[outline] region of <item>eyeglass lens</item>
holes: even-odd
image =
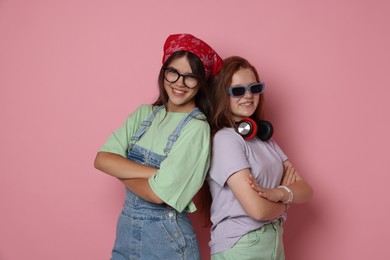
[[[264,88],[264,84],[262,83],[255,83],[248,86],[249,87],[243,86],[233,86],[229,88],[229,94],[236,97],[243,96],[244,96],[246,91],[248,90],[252,94],[260,94],[262,93]]]
[[[181,74],[175,69],[171,68],[167,68],[164,73],[164,77],[168,82],[173,83],[175,83],[182,75],[183,79],[184,85],[189,88],[194,88],[197,86],[198,82],[198,80],[196,76],[192,74],[184,74],[186,75]]]

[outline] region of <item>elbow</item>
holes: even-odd
[[[303,201],[299,201],[298,204],[301,203],[310,201],[313,197],[313,190],[311,186],[307,185],[306,192],[305,190],[304,196],[302,200]]]
[[[97,155],[94,161],[94,167],[95,169],[99,169],[99,166],[98,155]]]
[[[258,211],[260,212],[255,212],[249,213],[249,216],[256,221],[260,221],[259,222],[263,221],[267,221],[273,219],[271,218],[265,214],[263,213],[265,212]]]
[[[254,207],[249,210],[246,211],[250,217],[256,221],[262,222],[271,220],[275,219],[275,217],[279,216],[284,210],[284,205],[281,203],[277,203],[277,204],[259,207]]]
[[[296,193],[296,197],[295,194],[294,194],[294,198],[293,203],[295,204],[299,204],[307,202],[311,200],[313,196],[313,189],[309,184],[304,181],[298,181],[300,184],[300,186],[296,186],[299,188],[293,192]]]
[[[156,204],[162,204],[165,202],[163,201],[158,197],[157,196],[154,198],[152,198],[152,202]]]
[[[157,204],[161,204],[165,203],[153,190],[148,182],[147,178],[146,180],[145,178],[144,181],[146,184],[146,189],[147,191],[145,195],[146,195],[146,200],[152,203]]]
[[[152,203],[157,204],[164,204],[165,202],[159,198],[159,197],[152,192],[152,194],[145,194],[147,195],[143,198],[146,200]]]
[[[149,201],[156,204],[161,204],[166,203],[152,191],[149,195]]]
[[[103,157],[102,159],[102,155],[99,151],[94,161],[94,167],[99,170],[102,170],[103,168],[102,163]]]
[[[261,215],[256,215],[251,217],[256,221],[261,222],[270,220],[271,219],[266,217],[266,216],[259,214]]]

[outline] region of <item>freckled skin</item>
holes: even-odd
[[[249,117],[254,113],[258,105],[259,101],[259,95],[254,95],[247,91],[244,96],[240,97],[230,97],[230,104],[232,111],[233,116],[233,120],[237,122],[244,118]],[[233,75],[232,80],[232,86],[241,85],[248,86],[253,83],[256,83],[256,77],[252,70],[248,68],[244,69],[240,69]]]

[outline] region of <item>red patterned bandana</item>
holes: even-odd
[[[162,59],[163,63],[174,53],[178,51],[184,50],[192,53],[199,57],[203,64],[205,69],[206,78],[213,76],[221,69],[222,65],[222,60],[218,54],[206,43],[190,34],[175,34],[169,36],[166,41],[164,45],[164,54]]]

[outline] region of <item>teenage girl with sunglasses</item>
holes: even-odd
[[[224,64],[220,72],[214,79],[214,96],[215,113],[212,117],[211,122],[212,132],[214,133],[213,144],[212,160],[209,172],[208,181],[212,197],[211,216],[212,223],[210,244],[212,259],[285,259],[282,239],[283,223],[286,219],[287,208],[292,204],[305,202],[312,197],[312,189],[297,172],[289,161],[287,157],[273,139],[269,139],[272,133],[258,135],[245,132],[247,130],[251,132],[261,119],[263,104],[264,83],[260,81],[257,71],[248,61],[240,57],[234,56],[224,60]],[[238,127],[243,123],[247,122],[248,129]],[[272,125],[265,130],[272,131]]]
[[[210,128],[206,118],[211,112],[208,91],[208,80],[220,70],[223,62],[216,52],[206,43],[190,34],[175,34],[168,37],[164,45],[163,63],[158,79],[160,95],[152,105],[142,105],[131,114],[120,128],[113,132],[96,156],[94,167],[121,180],[126,186],[126,197],[122,211],[117,224],[116,238],[111,259],[199,259],[200,255],[196,236],[186,213],[197,210],[192,199],[203,184],[210,160]]]

